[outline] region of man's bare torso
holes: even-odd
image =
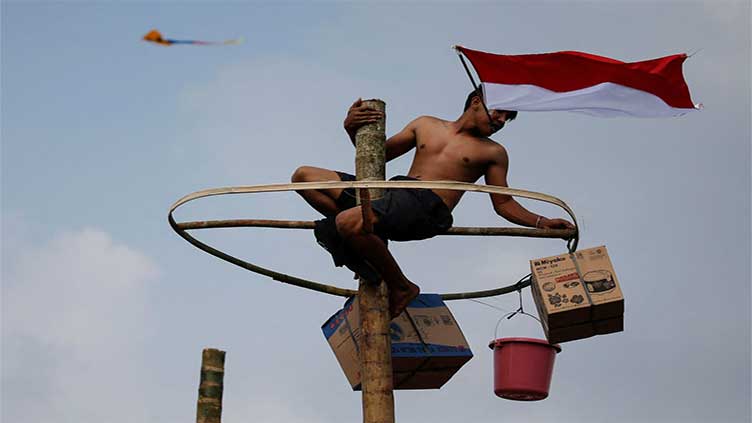
[[[416,135],[415,155],[409,171],[408,176],[427,181],[434,181],[443,180],[473,183],[486,173],[488,166],[494,164],[502,146],[486,138],[475,137],[465,133],[457,133],[451,122],[431,117],[423,117],[415,129]],[[440,190],[434,190],[442,199],[451,210],[457,205],[464,191]]]

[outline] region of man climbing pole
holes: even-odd
[[[405,241],[426,239],[445,232],[452,226],[452,211],[463,195],[464,191],[416,189],[388,189],[382,197],[372,201],[373,221],[365,225],[361,207],[356,205],[354,189],[322,189],[297,191],[303,198],[326,218],[316,222],[315,235],[318,242],[332,254],[336,266],[346,266],[365,279],[372,281],[384,280],[388,287],[391,319],[398,316],[419,293],[421,289],[406,277],[387,248],[388,240]],[[385,157],[387,162],[402,155],[415,148],[416,152],[407,176],[395,176],[389,180],[457,181],[473,183],[483,176],[488,185],[507,187],[508,154],[503,146],[488,138],[518,116],[516,111],[486,109],[480,91],[474,90],[468,95],[462,115],[456,121],[448,121],[429,116],[420,116],[385,142]],[[574,225],[563,219],[550,219],[529,211],[508,195],[490,194],[495,213],[511,222],[523,226],[550,229],[573,229]],[[381,112],[368,108],[358,98],[349,109],[343,125],[354,145],[356,131],[364,125],[377,122],[382,116]],[[348,181],[355,180],[354,175],[310,166],[300,166],[292,176],[292,182]],[[372,225],[373,233],[363,230]]]

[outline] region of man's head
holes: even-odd
[[[489,109],[487,114],[483,102],[482,90],[480,86],[478,89],[470,92],[467,97],[464,108],[464,112],[467,112],[472,106],[480,117],[481,116],[480,120],[489,123],[488,119],[490,114],[490,135],[503,128],[505,123],[514,120],[517,116],[517,111],[504,110],[498,109]]]

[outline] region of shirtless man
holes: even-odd
[[[315,234],[319,243],[331,253],[337,266],[345,265],[370,282],[384,279],[388,286],[391,318],[397,317],[420,292],[419,287],[408,280],[387,248],[387,239],[401,241],[425,239],[447,231],[452,225],[451,213],[465,191],[414,189],[388,189],[382,198],[371,201],[375,217],[373,224],[374,234],[363,231],[363,216],[360,206],[355,205],[354,190],[324,189],[297,191],[307,202],[327,218],[316,222]],[[468,96],[463,114],[456,121],[448,121],[428,116],[420,116],[386,141],[385,148],[386,162],[396,158],[415,148],[415,155],[407,176],[397,176],[391,180],[415,180],[432,181],[449,180],[473,183],[484,175],[486,184],[507,187],[508,156],[504,147],[488,138],[517,116],[515,111],[491,110],[487,113],[480,93],[473,91]],[[552,229],[570,229],[575,227],[564,219],[550,219],[528,211],[510,196],[490,194],[495,213],[511,222],[523,226]],[[358,98],[349,109],[344,126],[354,146],[356,130],[362,126],[375,122],[382,117],[381,112],[368,108]],[[354,175],[302,165],[292,175],[292,182],[355,180]]]

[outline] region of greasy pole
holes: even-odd
[[[382,281],[377,285],[361,278],[358,292],[361,330],[360,351],[363,423],[395,423],[392,374],[391,347],[389,332],[390,319],[386,284]],[[381,118],[378,122],[361,127],[356,134],[356,180],[385,180],[385,118]],[[380,100],[364,100],[363,104],[385,113],[385,103]],[[369,189],[370,199],[378,199],[382,194],[384,189]]]

